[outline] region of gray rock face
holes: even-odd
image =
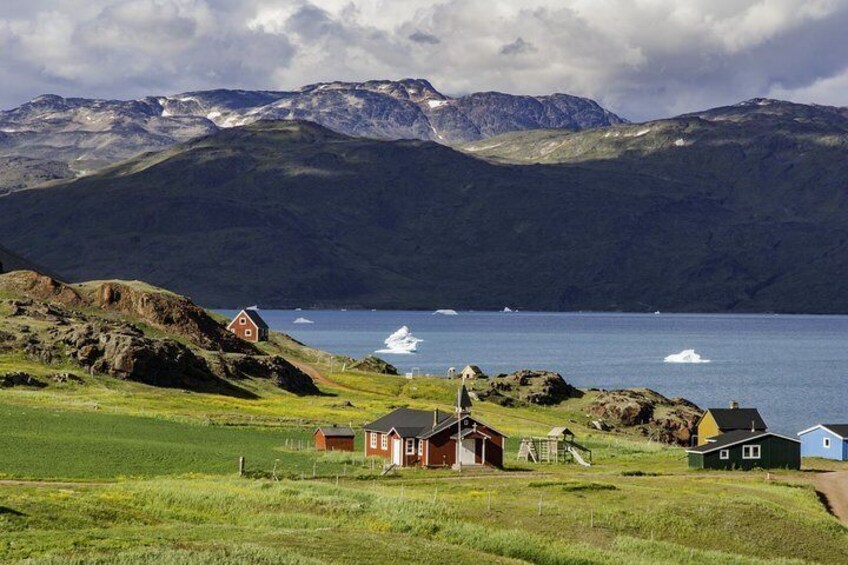
[[[338,82],[314,84],[291,92],[224,90],[203,91],[129,101],[99,100],[43,95],[12,110],[0,112],[0,157],[27,157],[31,162],[16,161],[16,169],[0,166],[0,191],[31,187],[49,180],[95,171],[103,166],[213,133],[219,129],[250,124],[260,120],[309,120],[346,135],[377,138],[430,140],[447,144],[477,140],[510,131],[547,128],[587,129],[625,122],[591,100],[563,94],[534,97],[488,92],[453,98],[441,94],[426,80],[408,79],[399,81]]]

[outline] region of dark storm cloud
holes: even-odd
[[[427,0],[99,0],[32,0],[0,4],[0,106],[8,107],[45,92],[82,96],[129,97],[214,87],[291,88],[319,81],[414,77],[428,78],[443,92],[457,94],[485,89],[535,94],[566,92],[592,97],[630,119],[644,119],[700,109],[759,96],[777,96],[801,101],[848,105],[848,38],[848,0],[835,0]]]

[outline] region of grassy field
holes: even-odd
[[[770,482],[763,473],[689,472],[682,449],[660,446],[628,433],[590,432],[584,411],[592,392],[556,407],[506,408],[480,401],[474,413],[508,433],[506,471],[466,472],[407,470],[385,477],[379,476],[380,463],[362,458],[360,435],[355,453],[318,453],[309,448],[314,425],[332,422],[357,426],[397,406],[449,409],[457,383],[428,378],[412,379],[357,373],[332,373],[321,365],[323,396],[304,399],[255,383],[256,400],[160,389],[103,377],[85,377],[86,384],[55,385],[40,391],[20,389],[0,390],[0,562],[18,565],[122,564],[365,563],[411,562],[420,563],[706,563],[843,562],[848,552],[848,530],[825,510],[810,483],[815,471],[778,472]],[[533,465],[513,460],[521,435],[542,434],[553,425],[568,425],[593,452],[594,467]],[[24,359],[0,356],[0,367],[18,366]],[[237,460],[246,457],[247,476],[237,477]]]
[[[752,563],[796,560],[838,564],[848,552],[848,531],[824,510],[808,480],[812,472],[777,473],[777,480],[766,481],[763,473],[688,472],[682,450],[655,445],[625,434],[588,434],[582,409],[587,398],[570,400],[560,407],[509,409],[478,402],[477,414],[510,432],[506,472],[463,473],[412,470],[384,478],[360,452],[323,454],[307,449],[314,423],[334,421],[356,425],[396,405],[448,407],[455,384],[427,379],[413,380],[362,374],[331,374],[333,385],[322,385],[325,396],[307,400],[276,392],[254,401],[162,390],[100,378],[99,385],[0,392],[0,473],[7,482],[0,487],[0,562],[17,564],[162,563],[350,563],[403,561],[426,563],[606,563]],[[512,459],[520,434],[541,433],[557,422],[579,429],[579,439],[593,449],[595,467],[519,465]],[[237,457],[246,457],[248,477],[237,478]],[[19,479],[57,479],[62,483],[31,482]]]

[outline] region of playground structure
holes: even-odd
[[[576,463],[587,467],[591,466],[592,456],[591,450],[575,442],[574,435],[567,427],[555,427],[544,437],[534,437],[522,438],[516,459],[539,464],[544,463]]]

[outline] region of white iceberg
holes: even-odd
[[[514,312],[514,310],[510,308],[505,306],[502,311],[504,313],[510,313]]]
[[[313,321],[303,317],[300,317],[293,321],[294,324],[314,324],[314,322]]]
[[[664,358],[664,362],[669,363],[690,363],[694,364],[701,363],[709,363],[711,360],[704,359],[693,349],[688,349],[682,351],[679,353],[669,355]]]
[[[439,309],[433,312],[434,315],[439,315],[454,316],[458,315],[457,311],[452,309]]]
[[[387,348],[377,350],[376,353],[387,354],[413,354],[417,352],[417,345],[424,340],[414,336],[406,325],[391,334],[384,342]]]

